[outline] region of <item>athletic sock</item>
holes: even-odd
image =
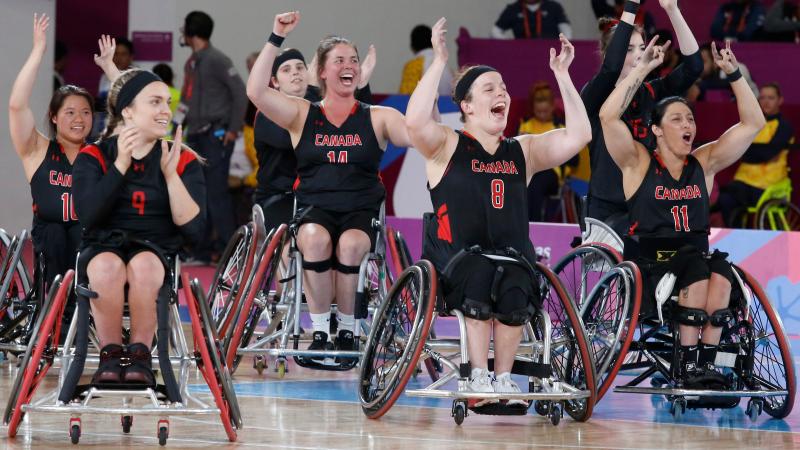
[[[700,347],[699,352],[698,362],[698,366],[702,367],[706,367],[710,364],[712,365],[715,363],[718,346],[703,343]]]
[[[314,333],[315,332],[324,332],[327,336],[330,332],[330,312],[320,314],[310,313]]]
[[[337,316],[338,328],[340,330],[346,330],[354,332],[355,324],[355,319],[354,315],[350,315],[344,314],[340,312],[337,312]]]

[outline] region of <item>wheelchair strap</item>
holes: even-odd
[[[749,321],[750,309],[753,302],[752,295],[751,291],[747,287],[738,272],[737,267],[732,267],[732,272],[736,280],[739,285],[745,299],[746,304],[745,315],[744,319]]]

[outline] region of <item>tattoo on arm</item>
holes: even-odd
[[[685,300],[688,300],[688,287],[684,287],[686,288],[681,289],[680,293],[680,297]]]
[[[638,88],[641,83],[641,79],[637,78],[634,84],[633,84],[627,88],[624,99],[620,109],[619,114],[621,116],[627,108],[631,101]]]

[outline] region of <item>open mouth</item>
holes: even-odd
[[[504,103],[500,103],[493,106],[490,111],[496,118],[505,118],[506,106]]]
[[[84,131],[85,127],[86,126],[80,125],[77,125],[70,127],[71,130],[80,132]]]
[[[343,85],[348,86],[352,86],[355,78],[353,74],[344,74],[340,76],[340,80]]]
[[[156,120],[156,123],[162,126],[167,126],[169,122],[168,120],[164,119],[159,119],[161,120]]]
[[[692,134],[687,132],[682,135],[682,138],[685,143],[690,145],[692,141]]]

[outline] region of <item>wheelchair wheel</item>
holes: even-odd
[[[590,293],[585,303],[580,307],[580,315],[586,328],[587,336],[595,363],[595,375],[597,383],[597,402],[601,399],[610,387],[622,364],[635,334],[641,302],[642,277],[638,267],[630,261],[624,261],[605,274]]]
[[[236,305],[240,298],[242,290],[252,268],[257,241],[252,223],[248,223],[237,230],[228,243],[221,257],[207,294],[216,328],[220,335],[224,335],[235,311]]]
[[[574,304],[559,278],[549,268],[538,262],[536,268],[543,278],[542,289],[543,308],[548,313],[551,324],[551,362],[554,377],[577,388],[590,391],[590,398],[565,402],[565,410],[575,421],[587,421],[591,416],[597,396],[593,359],[588,345],[584,326],[579,316]],[[544,326],[539,321],[542,315],[538,315],[533,329],[542,337]]]
[[[592,243],[579,246],[568,253],[554,266],[553,270],[563,282],[567,291],[572,297],[578,307],[582,305],[590,292],[604,274],[609,271],[617,264],[621,262],[622,258],[617,251],[605,244],[599,243]]]
[[[422,260],[403,271],[389,293],[387,298],[376,313],[363,357],[359,378],[359,394],[362,410],[368,418],[377,419],[387,412],[401,395],[409,379],[413,375],[430,330],[436,297],[437,275],[430,261]]]
[[[30,402],[36,390],[51,366],[58,348],[58,340],[60,335],[61,319],[67,299],[71,290],[75,271],[69,270],[62,279],[58,276],[52,284],[48,304],[41,315],[42,319],[36,328],[34,334],[37,338],[31,341],[21,362],[19,371],[12,390],[13,394],[5,411],[4,422],[8,424],[8,437],[15,437],[20,423],[24,415],[22,407]]]
[[[18,237],[9,238],[1,228],[0,231],[0,343],[11,345],[10,352],[18,355],[21,351],[12,347],[27,346],[32,335],[31,331],[40,306],[38,293],[33,289],[33,282],[29,277],[28,271],[23,260],[23,252],[27,235],[25,231]]]
[[[752,377],[754,385],[749,388],[764,390],[787,390],[789,395],[764,398],[764,411],[774,418],[783,418],[789,415],[792,410],[795,399],[796,383],[794,365],[788,340],[781,321],[759,283],[749,274],[739,269],[740,273],[744,274],[743,280],[754,296],[753,302],[750,306],[750,315],[749,319],[752,325],[752,336],[753,340],[752,351]]]
[[[800,231],[800,208],[783,199],[772,199],[763,203],[756,214],[755,218],[756,224],[758,229],[766,230],[789,231]]]
[[[230,375],[222,357],[219,341],[212,325],[209,308],[203,297],[202,289],[196,279],[189,284],[188,275],[183,273],[183,286],[190,288],[185,290],[190,317],[195,349],[195,354],[199,353],[198,368],[203,376],[220,411],[221,421],[230,442],[235,442],[237,438],[236,429],[241,428],[242,422],[237,400],[232,385]]]
[[[264,289],[268,293],[278,271],[285,233],[287,226],[283,224],[273,232],[261,256],[253,277],[245,287],[244,299],[236,313],[233,327],[229,328],[228,333],[225,337],[223,347],[226,351],[225,361],[233,374],[242,358],[235,354],[239,348],[248,344],[254,333],[262,313],[266,305],[255,302],[256,296]]]

